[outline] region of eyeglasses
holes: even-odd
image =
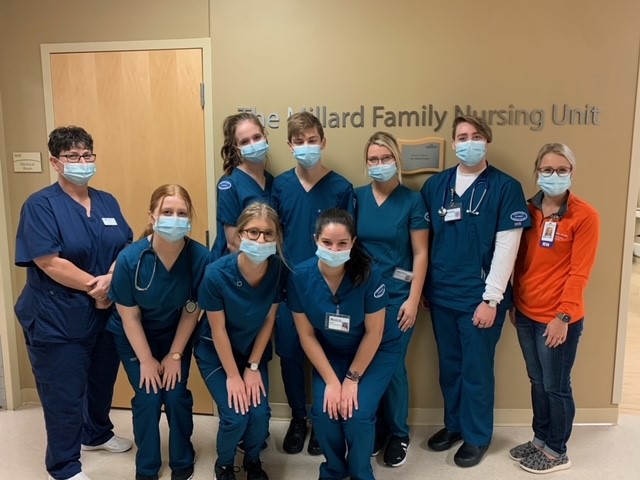
[[[270,242],[275,241],[276,237],[276,231],[270,230],[262,231],[256,228],[251,228],[247,229],[243,229],[242,231],[249,239],[253,241],[257,241],[261,234],[266,242]]]
[[[381,163],[383,164],[387,164],[391,163],[395,161],[395,159],[393,155],[386,155],[382,157],[368,157],[367,159],[367,163],[371,165],[377,165]]]
[[[57,158],[65,158],[70,163],[75,163],[79,162],[81,158],[87,163],[91,163],[95,162],[97,154],[85,154],[81,155],[77,154],[65,154],[63,155],[58,155]]]
[[[551,167],[543,167],[537,169],[538,173],[543,177],[547,177],[551,176],[555,172],[560,177],[565,177],[571,174],[572,170],[572,167],[560,167],[555,169]]]

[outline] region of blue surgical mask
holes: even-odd
[[[464,142],[460,142],[456,144],[456,155],[462,164],[469,167],[473,167],[482,161],[486,155],[486,142],[478,140],[469,140]]]
[[[537,184],[546,196],[558,196],[564,194],[571,186],[571,175],[560,177],[555,171],[553,174],[547,177],[538,174]]]
[[[191,223],[189,219],[185,217],[169,216],[159,216],[156,221],[153,227],[153,230],[158,233],[161,237],[170,242],[176,242],[182,239],[191,232]]]
[[[330,267],[337,267],[342,265],[347,262],[350,258],[350,250],[333,251],[318,245],[316,252],[316,256],[324,263]]]
[[[262,163],[264,160],[269,150],[269,145],[265,140],[261,141],[247,145],[241,147],[240,151],[242,156],[248,161],[252,163]]]
[[[303,168],[308,169],[312,168],[320,161],[321,157],[321,145],[301,145],[293,147],[293,155]]]
[[[88,185],[89,180],[96,174],[96,167],[95,163],[64,163],[63,176],[70,182],[80,186]]]
[[[368,167],[368,173],[371,178],[379,182],[387,182],[395,176],[397,172],[397,167],[395,161],[394,163],[372,166]]]
[[[242,238],[240,243],[239,250],[244,253],[251,262],[255,264],[259,264],[263,262],[272,255],[276,254],[276,242],[268,242],[262,243],[248,239]]]

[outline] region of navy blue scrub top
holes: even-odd
[[[284,256],[288,263],[297,264],[313,256],[316,251],[316,243],[313,236],[315,232],[315,223],[320,214],[329,208],[340,208],[348,211],[353,214],[353,187],[345,178],[333,171],[329,172],[316,183],[311,190],[307,192],[302,185],[293,168],[279,175],[274,181],[272,195],[275,207],[278,213],[284,234]]]
[[[127,307],[139,306],[141,314],[141,322],[147,338],[175,332],[181,317],[183,308],[188,300],[197,301],[198,290],[206,267],[210,260],[210,251],[204,246],[190,238],[169,271],[150,248],[151,244],[147,236],[129,246],[118,256],[111,284],[110,297],[114,302]],[[106,329],[117,335],[125,335],[122,320],[115,308]],[[140,288],[150,287],[142,292],[135,288],[135,275],[138,261],[140,265],[138,273],[137,284]],[[152,278],[154,263],[155,273]],[[191,272],[191,281],[188,279]]]
[[[413,252],[411,240],[411,230],[425,230],[429,228],[426,212],[426,208],[420,194],[411,190],[402,184],[398,185],[382,204],[378,205],[373,194],[371,184],[354,189],[356,209],[357,237],[382,273],[391,303],[402,303],[408,298],[412,283],[393,278],[394,269],[399,268],[409,271],[413,271]]]
[[[454,193],[454,201],[462,204],[462,219],[446,222],[438,212],[443,205],[448,208],[451,198],[450,189],[455,187],[456,166],[430,177],[420,190],[428,211],[432,239],[428,272],[424,290],[430,303],[460,311],[473,311],[482,299],[486,278],[489,273],[495,247],[496,232],[519,228],[529,228],[531,222],[522,187],[518,181],[489,164],[461,197]],[[509,309],[512,303],[511,286],[509,282],[501,305]],[[477,215],[467,213],[468,208],[477,211]],[[480,201],[484,191],[486,196]]]
[[[388,302],[386,288],[379,270],[374,266],[368,279],[357,288],[346,274],[335,295],[339,303],[340,315],[350,315],[350,325],[349,332],[342,332],[331,330],[325,327],[326,313],[337,313],[333,295],[318,267],[318,259],[313,257],[295,267],[293,273],[289,275],[287,290],[288,294],[287,304],[293,313],[304,313],[313,327],[317,339],[327,355],[352,355],[356,352],[365,333],[365,315],[377,312],[385,308]],[[399,335],[396,321],[391,324],[396,328],[386,328],[389,323],[385,322],[385,331],[382,341],[395,340]]]
[[[239,168],[234,168],[230,176],[222,176],[217,186],[217,211],[216,215],[217,229],[217,235],[212,250],[213,254],[212,258],[216,259],[227,253],[227,242],[224,230],[225,225],[235,226],[242,211],[250,204],[256,202],[266,203],[273,206],[271,198],[271,191],[274,178],[269,172],[265,171],[265,190],[249,175]]]
[[[132,239],[133,235],[121,212],[119,205],[113,196],[105,192],[89,188],[91,202],[90,217],[85,208],[66,193],[57,182],[29,196],[23,206],[17,232],[15,265],[27,268],[27,281],[15,307],[16,314],[25,331],[33,327],[34,338],[49,342],[64,342],[69,340],[90,339],[104,326],[104,316],[108,310],[95,310],[95,300],[85,292],[69,288],[56,282],[35,265],[34,259],[54,254],[68,260],[82,270],[94,276],[106,274],[119,253]]]
[[[257,287],[251,286],[242,275],[238,266],[238,253],[233,253],[218,259],[207,268],[199,293],[200,306],[206,311],[224,311],[226,328],[233,351],[245,357],[250,355],[256,338],[263,325],[272,306],[280,302],[284,276],[282,261],[276,256],[269,257],[267,270],[265,276]],[[198,336],[210,343],[212,338],[211,329],[208,321],[203,321]],[[271,360],[271,346],[267,345],[261,362]]]

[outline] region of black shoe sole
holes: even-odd
[[[428,440],[428,446],[432,451],[440,452],[448,450],[454,445],[462,440],[462,435],[460,434],[453,439],[448,442],[444,443],[432,443]]]

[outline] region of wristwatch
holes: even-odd
[[[250,369],[252,371],[258,371],[259,367],[259,363],[249,362],[246,363],[246,368]]]
[[[183,356],[182,353],[178,352],[175,352],[171,353],[171,359],[176,360],[181,360]]]
[[[345,376],[345,378],[350,380],[356,383],[358,383],[361,378],[361,374],[359,372],[355,371],[348,370]]]
[[[497,301],[493,299],[489,300],[482,300],[491,308],[496,308],[498,304],[498,301]]]
[[[566,323],[570,323],[572,319],[570,315],[560,312],[558,312],[556,316],[561,320]]]

